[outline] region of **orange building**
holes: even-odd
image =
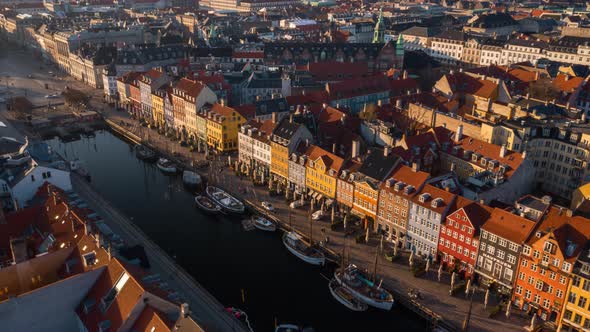
[[[590,220],[578,216],[572,217],[570,211],[560,207],[552,206],[542,221],[538,222],[525,243],[520,258],[518,272],[512,298],[515,305],[525,310],[532,310],[538,314],[541,319],[558,323],[565,301],[577,301],[577,299],[566,299],[566,295],[573,265],[590,238]]]

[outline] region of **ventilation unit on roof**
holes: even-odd
[[[537,231],[535,234],[535,235],[537,238],[541,238],[543,234],[542,233],[541,231]]]

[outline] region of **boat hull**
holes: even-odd
[[[199,196],[195,197],[195,203],[197,207],[198,208],[202,211],[208,214],[212,214],[211,215],[220,213],[221,212],[221,208],[219,206],[215,205],[215,208],[211,208],[206,206],[200,201],[201,197],[202,196]],[[212,204],[215,204],[213,201]]]
[[[356,305],[347,300],[342,298],[336,291],[337,287],[343,287],[335,280],[331,280],[329,284],[329,289],[333,297],[340,303],[349,309],[355,311],[360,312],[365,311],[368,309],[368,305],[365,303],[358,300],[359,303]]]
[[[305,255],[294,248],[288,244],[286,238],[288,233],[283,234],[283,242],[286,248],[294,255],[305,262],[309,264],[315,265],[322,266],[325,264],[325,257],[313,257]]]
[[[256,228],[263,231],[271,232],[275,232],[277,227],[276,226],[273,222],[269,225],[265,225],[258,222],[256,221],[258,220],[254,219],[252,221],[255,228]]]
[[[389,311],[392,307],[394,303],[393,300],[389,301],[380,301],[364,294],[358,291],[353,287],[349,286],[347,283],[343,282],[341,275],[338,271],[334,275],[336,279],[340,285],[348,290],[355,296],[363,302],[373,307],[384,310]]]

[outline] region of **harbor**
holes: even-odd
[[[184,189],[180,175],[174,176],[165,175],[154,164],[141,161],[135,157],[133,146],[107,131],[100,131],[93,137],[84,137],[78,141],[64,142],[54,139],[47,141],[56,151],[68,159],[77,158],[84,160],[92,177],[92,186],[94,190],[117,208],[213,295],[226,307],[237,307],[247,312],[255,331],[272,331],[275,324],[290,323],[314,327],[315,331],[350,330],[379,331],[388,326],[396,326],[403,330],[428,330],[428,323],[402,306],[395,305],[392,311],[387,312],[373,309],[360,313],[352,313],[331,297],[326,278],[331,278],[335,266],[316,267],[306,264],[288,252],[282,245],[279,232],[245,231],[239,219],[222,216],[209,216],[196,209],[193,195]]]

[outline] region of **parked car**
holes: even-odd
[[[263,203],[262,201],[262,207],[265,209],[269,211],[273,211],[275,210],[273,205],[269,202],[264,201]]]

